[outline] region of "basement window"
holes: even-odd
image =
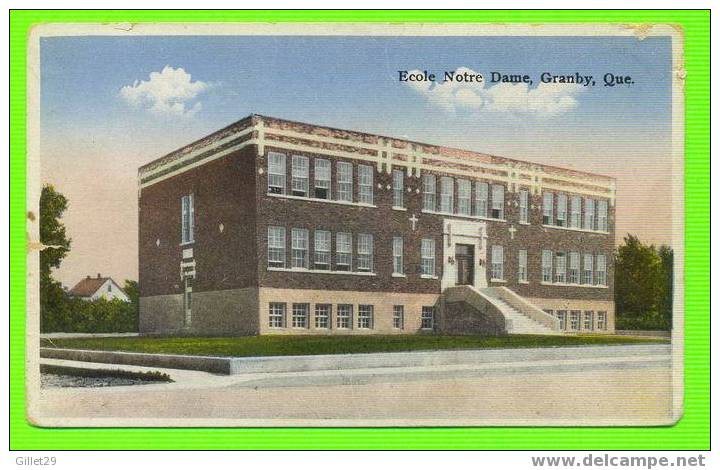
[[[359,305],[358,310],[358,329],[372,329],[373,327],[374,307],[371,305]]]
[[[607,328],[607,313],[603,311],[599,311],[598,313],[597,311],[597,329],[600,330],[606,330]]]
[[[281,303],[273,302],[269,304],[269,328],[283,328],[285,324],[286,303]]]
[[[423,306],[421,314],[421,329],[426,330],[432,330],[434,327],[434,306]]]
[[[337,307],[337,329],[350,329],[352,324],[352,315],[353,305],[349,304],[339,304]]]
[[[576,331],[580,329],[580,323],[579,325],[580,317],[580,311],[579,311],[574,310],[570,312],[570,329]]]
[[[315,304],[315,329],[328,329],[330,326],[330,321],[332,306],[331,304]]]

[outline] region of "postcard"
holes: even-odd
[[[684,100],[683,32],[672,25],[268,23],[149,24],[42,24],[31,29],[28,53],[28,229],[27,410],[29,422],[44,427],[215,426],[604,426],[673,424],[683,414]]]

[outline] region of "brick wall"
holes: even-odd
[[[257,238],[260,286],[305,289],[363,290],[381,292],[440,293],[440,280],[420,279],[420,239],[426,238],[436,239],[436,275],[441,278],[443,263],[443,220],[449,216],[422,213],[422,178],[405,176],[404,199],[405,211],[393,210],[392,174],[377,171],[373,163],[303,152],[310,160],[310,193],[313,187],[314,175],[313,157],[332,161],[332,189],[334,198],[337,180],[336,161],[353,162],[353,189],[356,202],[359,182],[357,167],[359,163],[371,165],[374,170],[374,208],[334,204],[327,202],[267,196],[267,151],[278,151],[287,155],[287,189],[291,184],[291,152],[266,146],[265,155],[258,157],[257,166],[262,172],[257,171],[256,195],[258,202]],[[613,290],[614,206],[608,206],[609,234],[542,227],[542,195],[529,195],[529,225],[519,224],[519,194],[505,189],[504,221],[487,221],[488,246],[501,245],[504,249],[506,284],[490,282],[490,270],[486,269],[488,285],[504,285],[524,296],[532,297],[613,300]],[[291,248],[291,228],[304,228],[309,230],[310,263],[313,259],[314,229],[332,231],[332,259],[335,260],[335,233],[340,231],[353,233],[353,261],[357,259],[357,233],[368,233],[374,235],[374,270],[378,276],[333,275],[305,272],[280,272],[267,270],[267,225],[277,225],[286,227],[286,255],[289,267]],[[553,286],[541,284],[541,258],[543,249],[555,251],[606,254],[608,287]],[[392,240],[393,236],[403,236],[404,260],[406,278],[392,277]],[[528,284],[518,284],[518,252],[521,248],[528,251]],[[431,172],[438,177],[436,197],[439,201],[441,173]],[[409,218],[414,215],[419,219],[414,232]],[[458,205],[457,185],[453,203]],[[516,230],[514,238],[508,228],[512,226]],[[490,249],[485,263],[490,264]],[[473,205],[475,188],[473,183],[472,192]]]
[[[488,269],[488,285],[505,285],[521,295],[527,297],[562,298],[597,300],[613,300],[614,280],[612,258],[614,247],[614,206],[608,206],[609,235],[557,228],[542,227],[542,195],[529,195],[529,225],[519,224],[519,193],[506,193],[505,215],[507,222],[490,222],[488,232],[488,245],[503,245],[505,261],[504,267],[506,284],[499,284],[490,282]],[[606,254],[608,288],[541,285],[542,253],[544,249],[554,251],[588,253]],[[528,284],[518,283],[518,252],[521,248],[528,250]],[[511,225],[517,230],[513,239],[509,230]],[[569,272],[569,259],[565,260]],[[488,249],[488,267],[490,262]]]
[[[139,199],[139,262],[140,294],[143,297],[181,293],[180,265],[184,248],[192,248],[196,265],[196,277],[193,287],[194,292],[242,288],[257,285],[256,252],[255,248],[254,157],[257,151],[255,147],[249,147],[141,189]],[[195,243],[181,246],[181,198],[190,193],[194,194],[195,216]]]
[[[257,179],[258,216],[257,237],[260,287],[307,289],[358,290],[382,292],[440,293],[440,280],[420,279],[420,247],[422,238],[434,238],[436,242],[436,258],[437,274],[441,275],[442,220],[436,217],[421,215],[421,196],[414,191],[421,186],[421,179],[405,177],[405,211],[392,210],[393,195],[391,175],[384,172],[378,173],[374,164],[374,208],[343,205],[326,202],[307,201],[267,196],[267,152],[274,149],[268,148],[264,156],[258,158],[258,165],[266,170]],[[310,233],[310,259],[312,263],[315,229],[332,231],[332,260],[335,260],[335,233],[340,232],[350,232],[353,236],[353,264],[357,259],[357,234],[366,233],[374,235],[374,270],[377,276],[365,276],[336,274],[292,273],[267,270],[267,225],[280,225],[286,227],[286,251],[289,264],[290,250],[290,229],[295,228],[307,228]],[[402,236],[404,245],[403,255],[406,278],[392,277],[392,240],[393,236]],[[332,169],[333,195],[335,191],[337,178],[335,161],[355,162],[353,187],[357,201],[358,180],[357,161],[317,155],[333,162]],[[409,219],[413,214],[420,219],[414,232]],[[314,178],[312,160],[313,154],[302,154],[311,157],[310,188]],[[287,180],[290,185],[290,154],[288,154]]]

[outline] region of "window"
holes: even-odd
[[[581,198],[578,196],[571,196],[571,208],[570,227],[572,228],[581,229]]]
[[[316,269],[328,270],[330,269],[331,255],[331,232],[322,230],[316,230],[314,243],[315,247],[314,265]]]
[[[559,321],[559,326],[561,330],[565,330],[567,327],[567,321],[566,317],[567,312],[564,310],[559,310],[555,314]]]
[[[309,193],[309,158],[302,156],[294,155],[292,158],[292,195],[297,196],[307,197]]]
[[[557,211],[556,218],[557,216],[556,225],[562,227],[567,227],[567,196],[564,194],[558,194],[557,199]]]
[[[579,330],[580,328],[580,311],[576,311],[574,310],[570,312],[570,329],[573,330]]]
[[[358,234],[357,259],[357,271],[373,272],[373,236],[369,234]]]
[[[351,328],[352,324],[352,316],[353,306],[349,304],[339,304],[337,307],[337,329],[347,329]]]
[[[558,252],[555,256],[556,263],[555,264],[556,271],[555,272],[555,282],[560,283],[566,283],[566,255],[562,252]]]
[[[404,305],[393,305],[393,328],[398,329],[404,329]]]
[[[607,285],[606,266],[606,256],[601,254],[596,256],[595,279],[595,284],[598,285],[603,286]]]
[[[527,189],[521,189],[519,193],[519,206],[520,210],[519,215],[519,223],[529,223],[529,217],[528,202],[529,194]]]
[[[421,276],[435,277],[435,240],[431,239],[421,239]]]
[[[518,250],[518,281],[523,283],[528,281],[527,274],[527,250]]]
[[[580,268],[580,254],[576,252],[569,252],[569,262],[570,266],[569,269],[568,282],[571,284],[579,284]]]
[[[285,194],[286,178],[286,155],[281,153],[269,152],[268,157],[268,192],[275,194]]]
[[[308,250],[309,241],[308,238],[308,229],[301,229],[293,228],[291,232],[292,252],[291,260],[292,262],[292,268],[308,268],[309,263]]]
[[[285,325],[286,303],[269,303],[269,328],[283,328]]]
[[[403,259],[403,237],[393,237],[393,274],[404,274]]]
[[[552,266],[553,258],[552,251],[548,250],[542,250],[542,282],[546,283],[550,283],[554,280],[552,276],[553,270]]]
[[[373,167],[366,165],[359,165],[358,169],[359,175],[359,202],[369,204],[373,204]]]
[[[358,305],[358,329],[373,329],[373,319],[374,307],[371,305]]]
[[[491,278],[497,280],[504,280],[503,265],[503,246],[492,245],[491,260]]]
[[[553,193],[549,192],[545,192],[543,195],[543,225],[551,225],[553,220]]]
[[[471,185],[470,181],[461,179],[457,181],[458,189],[458,213],[464,215],[471,215]]]
[[[112,292],[112,284],[108,284],[107,289],[108,292]]]
[[[584,228],[588,230],[595,230],[595,217],[594,212],[595,200],[586,197],[585,202],[585,217]]]
[[[272,226],[268,226],[268,266],[284,268],[286,265],[286,256],[285,252],[286,248],[286,240],[285,242],[286,232],[284,227]]]
[[[330,325],[330,322],[332,306],[329,304],[315,304],[315,328],[322,329],[328,329]]]
[[[292,328],[307,328],[308,326],[309,304],[305,303],[294,303],[292,307]]]
[[[440,212],[452,213],[454,205],[453,201],[454,197],[454,182],[453,178],[449,177],[441,177],[440,182]]]
[[[597,204],[597,230],[607,232],[608,230],[608,213],[607,215],[608,207],[608,202],[605,200],[599,200]]]
[[[424,174],[423,177],[423,209],[427,211],[436,211],[436,178],[434,175]]]
[[[321,159],[315,159],[314,164],[315,168],[314,183],[314,197],[318,199],[325,199],[327,200],[331,198],[331,164],[329,160]]]
[[[190,194],[182,197],[181,202],[182,210],[181,217],[182,225],[181,232],[182,230],[181,237],[182,243],[190,243],[194,241],[194,195]]]
[[[492,208],[491,217],[497,219],[504,219],[504,186],[500,185],[492,185]]]
[[[476,195],[475,193],[476,198],[475,215],[481,217],[487,217],[488,211],[488,184],[483,182],[476,182],[475,187]]]
[[[352,271],[352,235],[349,233],[336,233],[336,258],[335,265],[337,271]]]
[[[423,306],[421,313],[421,329],[426,330],[432,330],[434,327],[434,306]]]
[[[392,174],[393,176],[393,207],[404,207],[403,195],[404,191],[404,172],[401,170],[393,170]]]
[[[583,321],[583,329],[586,330],[593,330],[594,323],[593,319],[594,313],[593,311],[586,311],[584,312]]]
[[[340,201],[353,202],[353,169],[352,164],[345,162],[338,162],[337,165],[337,199]]]
[[[600,330],[606,330],[607,328],[607,313],[603,311],[599,311],[598,313],[597,311],[597,329]]]
[[[583,271],[583,284],[592,285],[593,283],[593,254],[584,254]]]

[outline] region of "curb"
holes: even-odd
[[[49,348],[40,348],[40,354],[42,358],[151,367],[194,370],[226,375],[236,375],[254,373],[301,372],[312,371],[396,367],[420,367],[452,365],[494,363],[513,361],[531,361],[591,358],[607,358],[632,356],[665,355],[670,357],[671,345],[654,344],[650,345],[638,345],[508,349],[457,350],[332,355],[237,357],[197,356]]]

